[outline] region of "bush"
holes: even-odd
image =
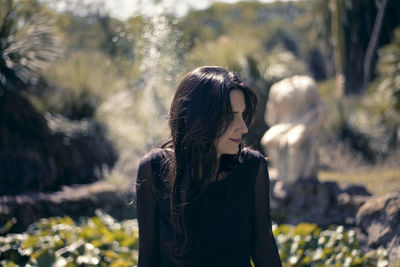
[[[43,219],[29,226],[26,232],[21,234],[10,234],[0,238],[0,264],[3,266],[15,266],[15,264],[23,266],[134,266],[137,264],[138,240],[138,228],[136,220],[129,220],[121,222],[117,222],[107,214],[97,211],[97,217],[85,218],[78,222],[74,222],[70,217]]]
[[[102,103],[115,94],[125,88],[124,82],[119,75],[109,58],[98,52],[75,52],[54,66],[51,71],[46,73],[46,80],[51,84],[55,86],[54,90],[49,91],[43,96],[41,100],[44,106],[44,110],[53,113],[58,113],[68,118],[77,120],[90,117],[95,117],[97,109]]]
[[[301,223],[296,226],[282,225],[278,227],[274,225],[274,233],[281,258],[284,266],[294,266],[298,267],[315,266],[383,266],[388,266],[387,256],[387,252],[383,249],[368,252],[364,255],[361,253],[359,245],[355,237],[355,231],[351,230],[345,232],[343,226],[332,226],[327,229],[322,229],[315,224]]]
[[[108,215],[100,211],[96,211],[96,217],[84,218],[75,223],[70,217],[42,219],[28,227],[27,231],[21,234],[10,234],[0,237],[0,265],[5,266],[13,266],[17,264],[21,266],[136,266],[138,255],[138,225],[136,220],[127,220],[118,222]],[[388,266],[386,250],[375,250],[362,255],[355,237],[355,232],[351,230],[346,232],[342,226],[332,226],[328,229],[321,229],[316,224],[302,223],[296,226],[284,225],[273,225],[274,232],[283,266],[295,266],[299,267],[306,266]]]

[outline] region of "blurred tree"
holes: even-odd
[[[382,28],[382,24],[384,15],[388,1],[389,0],[381,0],[378,4],[378,10],[370,40],[368,44],[364,61],[364,67],[363,65],[364,74],[363,87],[365,88],[370,80],[370,76],[371,68],[372,57],[376,51],[376,50],[378,43],[378,39]]]
[[[5,0],[0,2],[0,92],[11,91],[20,91],[28,89],[28,87],[37,83],[40,75],[50,62],[54,61],[57,58],[59,46],[52,23],[46,15],[42,11],[42,7],[32,0],[22,1]]]
[[[114,63],[106,56],[98,52],[82,52],[76,51],[67,57],[55,64],[52,69],[46,72],[44,79],[52,86],[52,90],[48,90],[42,97],[43,109],[48,112],[60,114],[72,120],[79,120],[85,118],[95,118],[96,112],[98,108],[103,102],[123,89],[126,85],[119,75]]]
[[[42,72],[49,63],[56,58],[57,42],[53,34],[53,28],[42,11],[41,7],[34,1],[21,1],[5,0],[0,2],[0,115],[0,171],[0,180],[1,186],[0,195],[7,194],[13,194],[21,190],[28,188],[39,190],[54,185],[56,174],[54,161],[48,158],[49,147],[45,140],[49,140],[50,134],[46,122],[42,115],[37,112],[31,104],[22,94],[36,84]]]
[[[344,87],[345,77],[343,71],[344,71],[344,67],[346,63],[346,56],[344,38],[343,30],[342,26],[343,6],[343,0],[330,0],[329,5],[332,13],[331,17],[332,21],[331,23],[332,31],[331,29],[332,36],[332,40],[334,51],[335,65],[336,83],[336,87],[335,94],[337,98],[342,98],[344,93]]]
[[[394,32],[393,41],[389,44],[381,48],[379,52],[380,57],[379,58],[377,66],[378,66],[378,77],[377,77],[380,82],[379,89],[383,94],[391,96],[388,100],[388,104],[392,107],[390,109],[394,110],[400,114],[400,28],[397,28]]]
[[[332,0],[328,1],[318,0],[313,0],[312,3],[315,7],[313,16],[317,18],[316,22],[319,26],[315,28],[319,33],[316,35],[326,40],[323,42],[327,45],[328,51],[322,49],[325,58],[330,56],[331,51],[336,51],[335,61],[341,60],[342,63],[335,67],[342,67],[344,82],[344,94],[358,94],[363,93],[364,73],[364,61],[369,67],[365,70],[372,75],[365,78],[367,83],[374,78],[374,71],[377,57],[376,50],[371,48],[366,60],[366,56],[368,44],[373,48],[372,44],[376,42],[376,48],[389,43],[392,30],[400,23],[400,1],[388,0],[387,3],[385,14],[382,18],[381,26],[376,28],[382,29],[376,41],[371,42],[371,37],[374,36],[373,30],[376,20],[379,8],[379,1],[369,0],[365,1],[349,0]],[[343,42],[343,46],[337,45]]]
[[[325,1],[316,1],[311,5],[307,2],[303,2],[305,12],[296,17],[292,23],[280,23],[279,25],[281,34],[284,33],[285,37],[290,42],[282,41],[279,43],[287,50],[291,51],[297,57],[305,62],[311,75],[317,80],[323,80],[334,75],[333,50],[331,42],[327,36],[331,36],[331,29],[325,25],[330,25],[331,18],[329,8]],[[276,26],[273,20],[268,27],[270,29]],[[271,36],[277,36],[272,34]]]
[[[129,24],[112,18],[105,14],[100,13],[88,14],[83,17],[74,16],[72,13],[64,12],[55,16],[55,23],[63,34],[68,48],[67,53],[72,53],[77,50],[84,50],[89,51],[98,50],[107,55],[116,61],[124,59],[130,61],[134,60],[133,46],[135,37],[131,32],[130,34]]]
[[[254,1],[250,2],[240,2],[233,4],[229,4],[217,3],[204,10],[192,11],[185,17],[181,21],[178,25],[184,33],[182,37],[188,45],[189,49],[194,47],[196,43],[210,41],[218,39],[221,35],[238,36],[247,36],[252,38],[256,37],[261,40],[267,47],[271,36],[275,35],[274,40],[270,42],[271,44],[279,39],[279,33],[284,33],[281,37],[288,37],[286,29],[291,27],[290,25],[299,15],[304,13],[307,5],[303,3],[285,2],[263,3]],[[277,30],[279,28],[281,32]]]
[[[90,120],[75,124],[64,119],[52,120],[48,113],[45,118],[32,104],[30,100],[32,89],[42,89],[40,94],[44,93],[46,85],[37,86],[42,81],[43,73],[49,71],[50,64],[64,53],[52,19],[57,16],[34,0],[6,0],[0,2],[0,115],[0,191],[0,195],[13,194],[30,191],[58,190],[62,185],[77,183],[89,183],[101,178],[103,169],[112,167],[117,157],[112,146],[105,137],[107,133],[102,126]]]
[[[375,156],[379,158],[385,157],[392,151],[398,147],[400,140],[400,47],[400,28],[396,28],[394,34],[392,43],[382,47],[379,51],[379,57],[377,63],[377,77],[370,85],[366,94],[361,100],[360,104],[351,116],[349,121],[351,125],[368,138]]]

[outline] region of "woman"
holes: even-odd
[[[168,266],[187,266],[250,267],[250,258],[256,267],[269,267],[282,266],[272,232],[269,214],[269,179],[265,158],[258,152],[245,148],[241,136],[246,134],[255,114],[257,97],[253,90],[240,81],[236,75],[220,67],[201,67],[187,74],[179,85],[171,105],[169,124],[171,131],[171,139],[159,149],[151,151],[140,161],[137,180],[137,208],[139,227],[139,267]]]

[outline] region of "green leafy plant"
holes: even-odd
[[[297,226],[283,225],[278,227],[274,224],[274,233],[281,258],[284,266],[294,266],[298,267],[315,266],[388,266],[387,252],[382,249],[371,251],[363,255],[361,252],[353,230],[345,231],[343,226],[332,226],[324,230],[314,224],[305,223],[301,223]]]
[[[95,216],[74,221],[69,217],[61,217],[42,219],[31,225],[23,234],[10,234],[0,237],[0,266],[119,266],[136,266],[138,257],[138,227],[137,220],[130,220],[118,221],[98,209]],[[332,226],[327,229],[322,229],[314,224],[302,223],[296,226],[285,224],[278,226],[274,223],[273,228],[280,255],[284,266],[304,267],[309,266],[361,266],[366,267],[371,266],[388,266],[387,253],[384,249],[373,250],[363,255],[356,239],[354,230],[345,231],[343,226]]]
[[[73,221],[70,217],[42,219],[28,227],[27,231],[21,234],[10,234],[6,236],[0,237],[0,266],[34,266],[134,266],[137,264],[138,242],[138,228],[136,220],[127,220],[120,222],[115,221],[112,217],[98,210],[95,217],[83,218],[78,222]]]
[[[20,92],[37,83],[44,70],[48,67],[49,63],[57,59],[60,46],[53,23],[43,10],[40,5],[33,1],[22,1],[6,0],[0,2],[0,94],[4,91],[15,91]]]

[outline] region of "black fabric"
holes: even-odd
[[[192,225],[192,235],[195,241],[195,248],[188,256],[193,264],[186,264],[185,266],[195,267],[199,266],[218,267],[224,266],[235,267],[249,267],[251,257],[256,267],[271,267],[282,266],[272,232],[269,211],[269,181],[266,160],[258,151],[246,150],[243,160],[238,166],[236,170],[228,174],[224,179],[210,184],[205,192],[192,203],[190,218]],[[176,267],[177,265],[172,262],[166,244],[172,239],[172,230],[170,222],[168,189],[165,184],[165,172],[161,172],[161,165],[167,153],[161,150],[149,152],[140,162],[137,180],[137,204],[139,228],[139,267]]]

